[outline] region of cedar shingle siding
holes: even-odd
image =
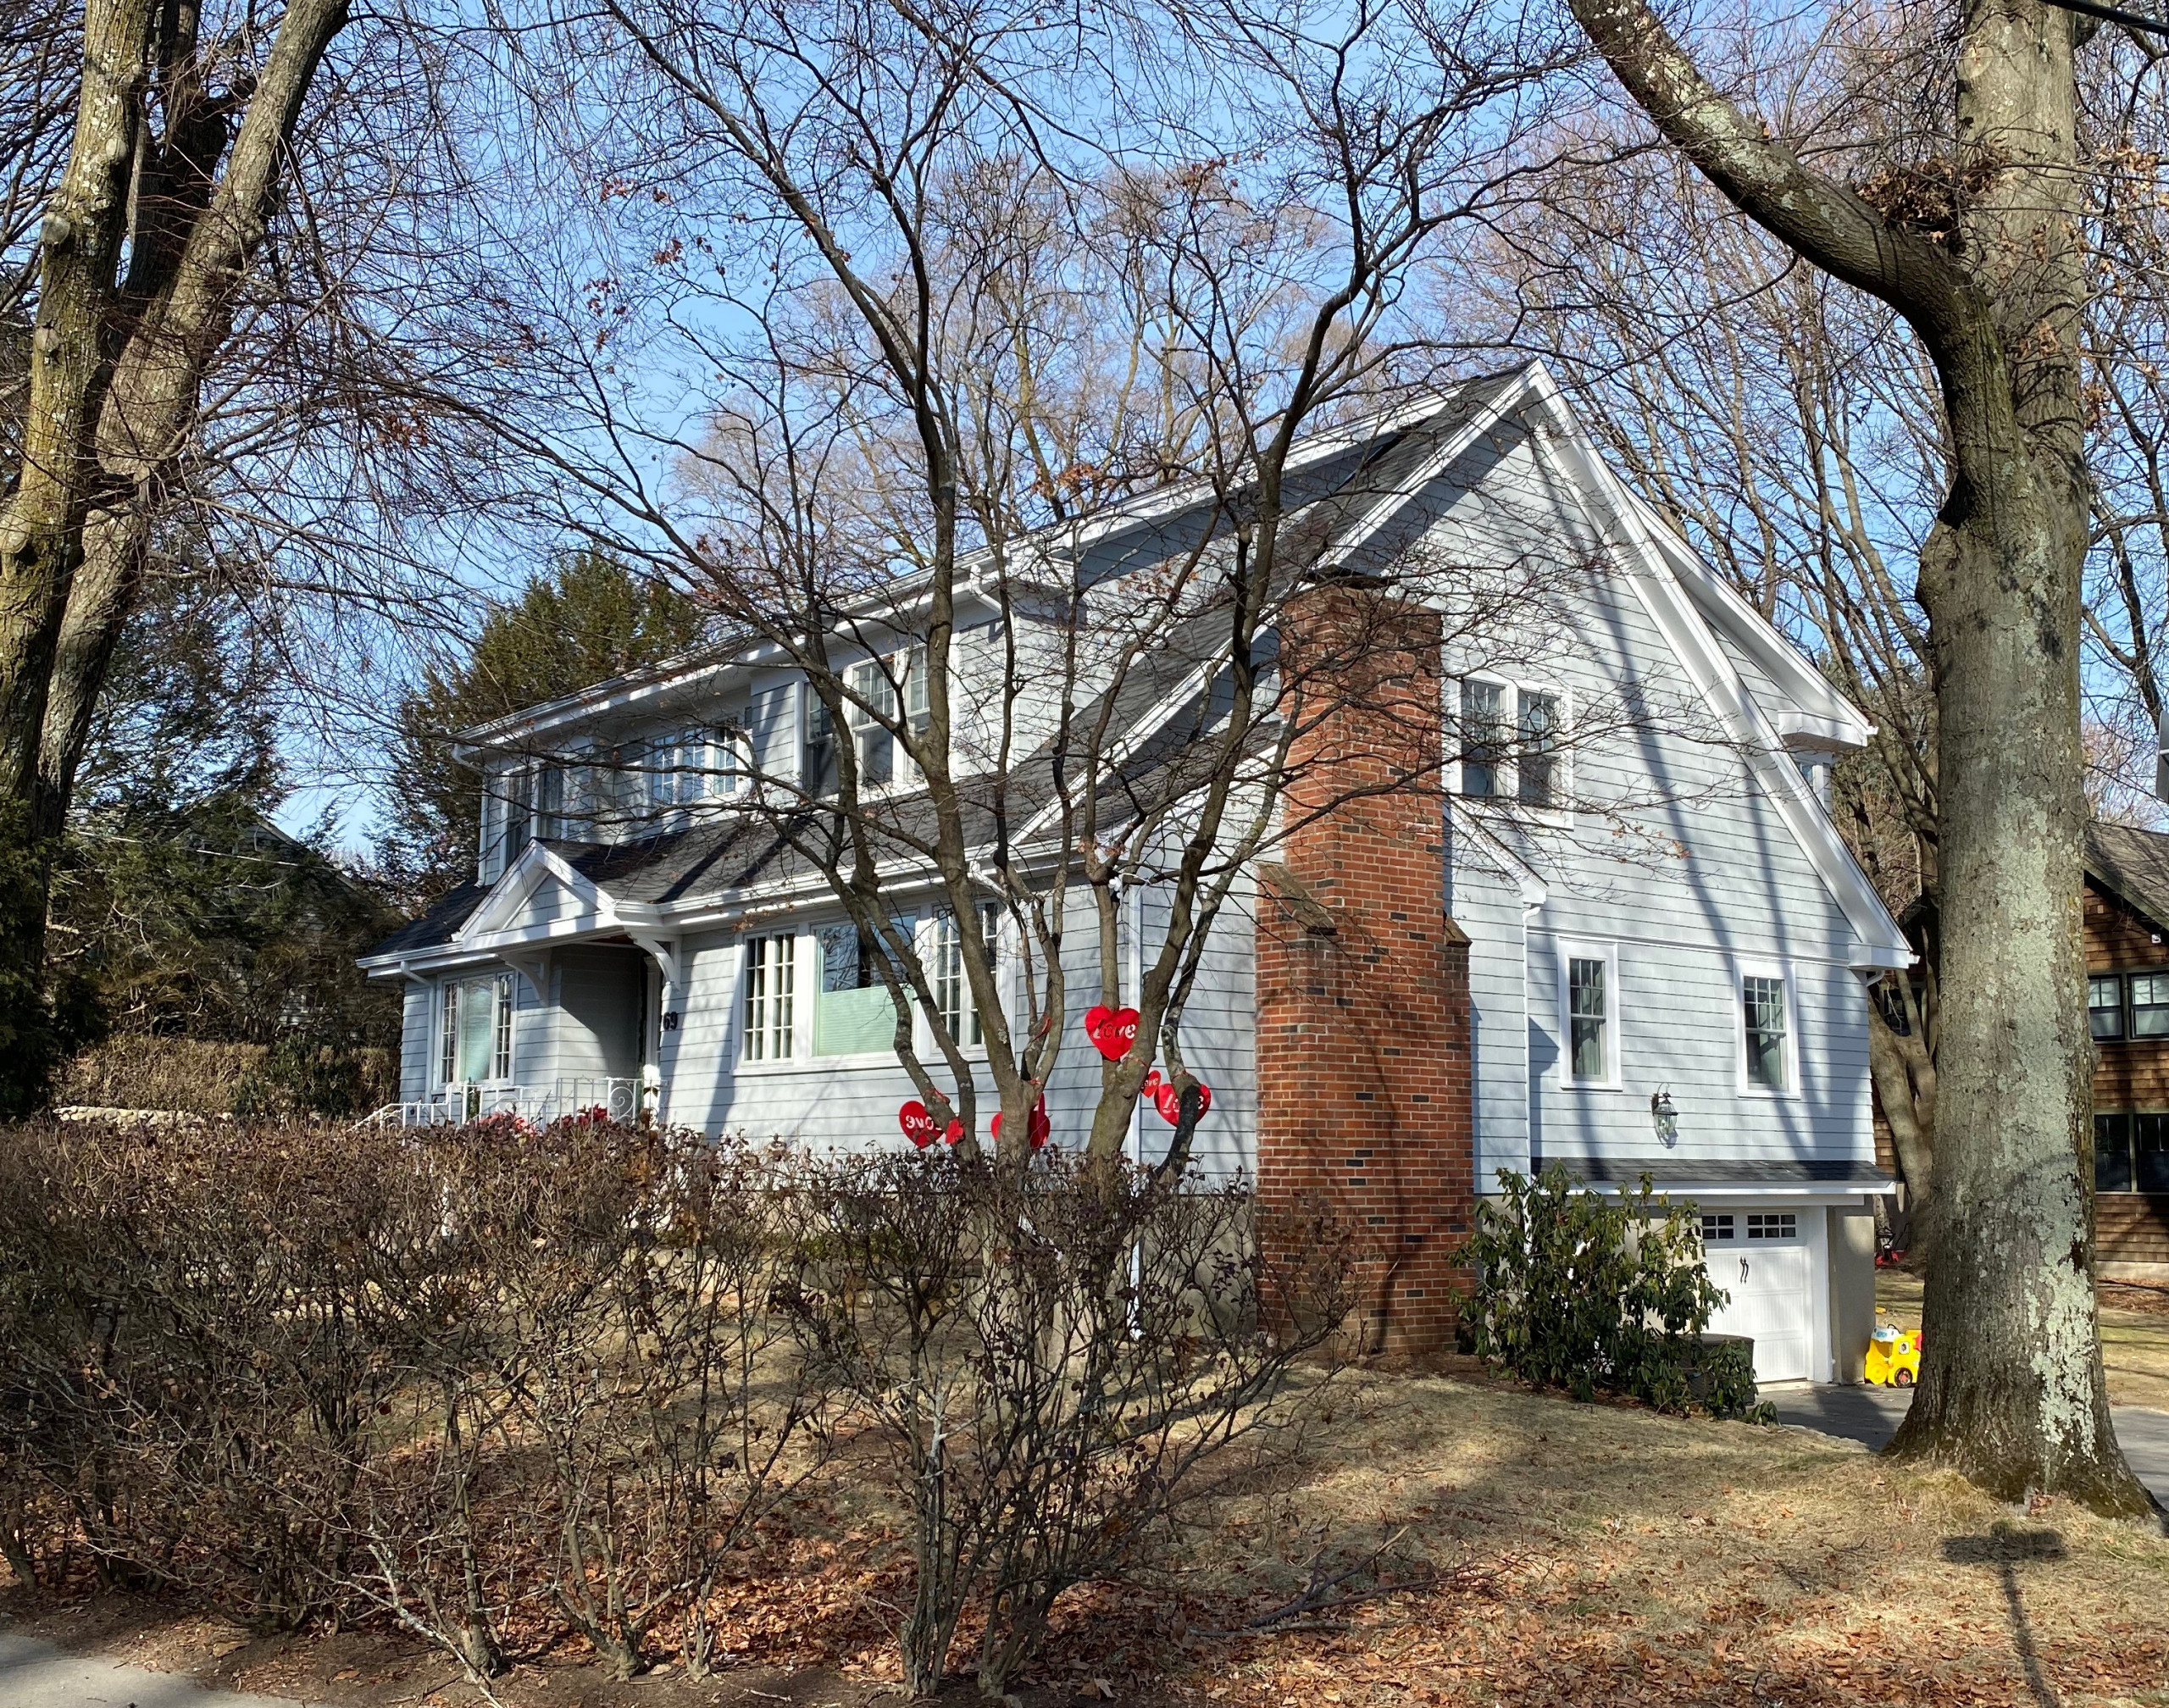
[[[2089,975],[2169,971],[2169,836],[2114,826],[2094,826],[2089,834],[2083,911],[2087,967]],[[2098,1043],[2093,1098],[2097,1116],[2169,1111],[2169,1039],[2127,1038]],[[2098,1260],[2105,1266],[2137,1263],[2169,1264],[2169,1194],[2111,1190],[2097,1195],[2095,1220]]]

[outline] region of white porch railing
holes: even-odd
[[[406,1128],[459,1124],[491,1116],[514,1115],[539,1126],[574,1115],[598,1111],[610,1121],[630,1123],[641,1113],[643,1084],[641,1079],[619,1076],[577,1076],[552,1081],[546,1085],[448,1084],[427,1099],[389,1103],[367,1117],[363,1124],[384,1124]],[[652,1084],[659,1101],[660,1081]]]

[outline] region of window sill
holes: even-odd
[[[1536,825],[1547,829],[1572,831],[1576,818],[1571,807],[1546,807],[1529,806],[1507,797],[1455,794],[1449,796],[1453,803],[1484,818]]]

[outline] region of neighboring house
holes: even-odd
[[[2089,1027],[2097,1051],[2094,1080],[2096,1255],[2100,1272],[2112,1278],[2159,1280],[2169,1275],[2169,835],[2098,823],[2089,827],[2085,853],[2084,914]]]
[[[1872,733],[1817,671],[1611,474],[1539,367],[1459,385],[1423,413],[1317,436],[1290,470],[1311,585],[1290,600],[1275,639],[1279,669],[1361,622],[1378,622],[1378,656],[1406,663],[1390,693],[1351,702],[1303,734],[1286,825],[1219,926],[1184,1024],[1185,1060],[1215,1093],[1195,1155],[1209,1174],[1250,1173],[1267,1201],[1322,1190],[1360,1218],[1383,1252],[1364,1308],[1381,1340],[1433,1345],[1451,1328],[1460,1241],[1495,1171],[1562,1164],[1599,1190],[1629,1189],[1642,1173],[1700,1206],[1711,1273],[1733,1297],[1717,1327],[1754,1334],[1764,1380],[1850,1374],[1872,1326],[1871,1198],[1891,1184],[1873,1161],[1863,983],[1910,958],[1902,936],[1844,848],[1817,795],[1828,763]],[[757,646],[723,646],[467,733],[463,753],[489,779],[477,877],[367,957],[372,974],[407,980],[403,1118],[443,1119],[479,1107],[633,1106],[646,1071],[668,1121],[818,1143],[901,1145],[896,1111],[913,1090],[889,1044],[893,1011],[820,876],[783,845],[750,776],[818,778],[828,749],[807,687]],[[1207,496],[1178,489],[1114,508],[1041,545],[1098,598],[1198,536]],[[1126,687],[1113,708],[1145,753],[1201,704],[1179,626],[1150,692]],[[958,680],[1017,657],[1033,657],[1035,617],[991,605],[966,584]],[[1098,1090],[1097,1060],[1075,1022],[1047,1097],[1056,1143],[1084,1129]],[[901,863],[887,890],[938,971],[957,922],[930,904],[928,876]],[[1398,746],[1402,768],[1444,780],[1334,802],[1333,790]],[[1125,988],[1157,920],[1149,884],[1124,919]],[[1482,624],[1464,621],[1473,584],[1525,587]],[[1082,929],[1068,933],[1073,990],[1097,973]],[[1135,1148],[1151,1158],[1168,1129],[1140,1117]],[[883,762],[878,734],[853,730],[866,769]],[[941,1003],[968,1033],[968,998],[948,983]],[[543,750],[593,756],[580,765],[536,764]]]

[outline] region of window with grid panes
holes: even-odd
[[[1606,961],[1600,957],[1573,957],[1568,962],[1569,992],[1570,1062],[1572,1077],[1577,1081],[1602,1082],[1609,1074],[1608,1006]]]
[[[795,1052],[795,987],[796,938],[788,933],[753,937],[746,944],[744,1058],[754,1062],[790,1060]]]
[[[2096,1040],[2119,1040],[2124,1035],[2123,982],[2121,975],[2090,976],[2088,985],[2089,1034]]]
[[[1787,1049],[1788,1022],[1785,984],[1781,977],[1750,974],[1742,980],[1746,1075],[1750,1084],[1773,1090],[1788,1090]]]
[[[2133,1039],[2169,1037],[2169,973],[2132,973],[2127,979],[2129,1000],[2129,1035]]]

